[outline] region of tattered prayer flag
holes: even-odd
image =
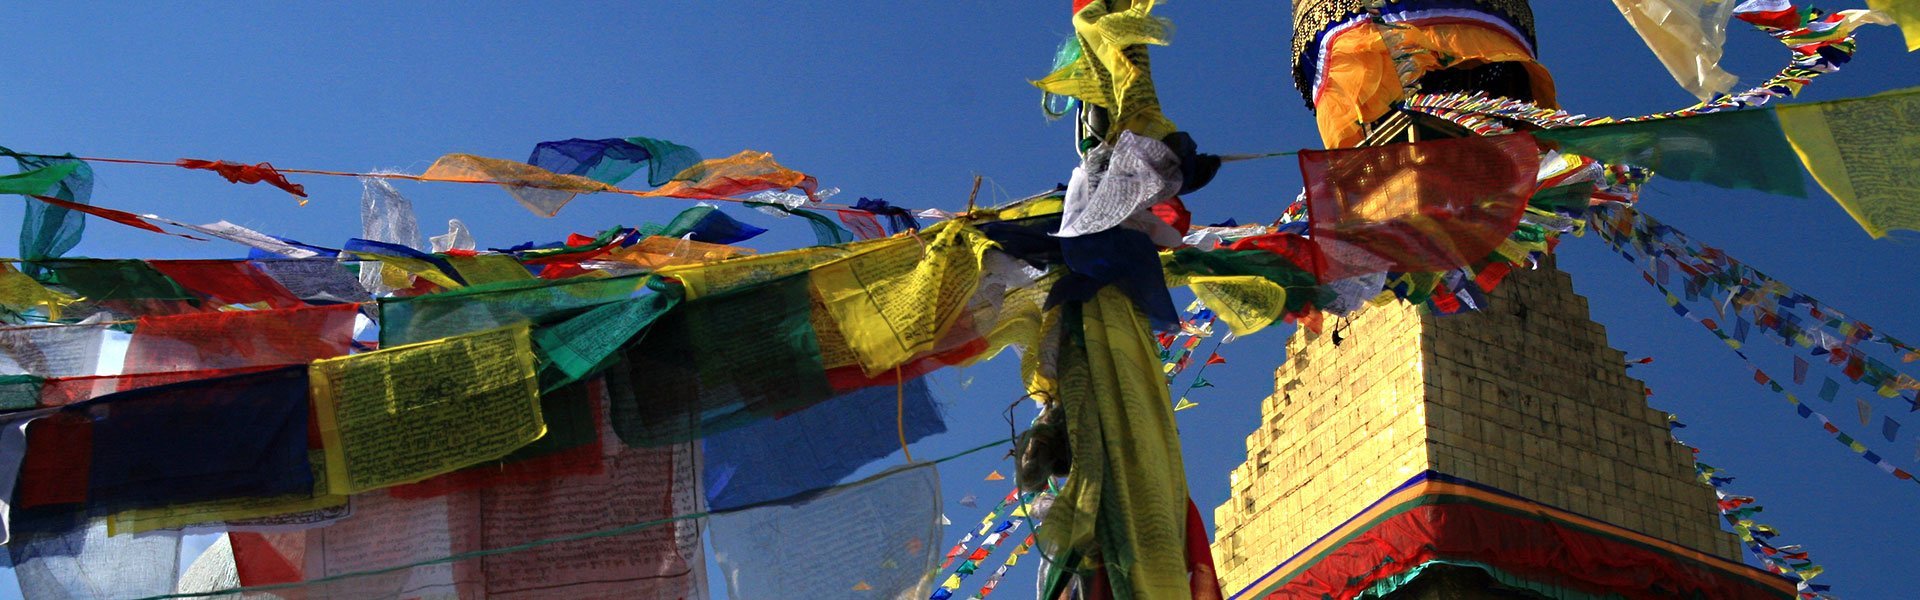
[[[1884,14],[1891,18],[1902,31],[1909,51],[1920,51],[1920,5],[1910,0],[1867,0],[1867,5],[1873,10]]]
[[[539,393],[528,326],[524,323],[493,330],[314,362],[311,367],[312,400],[326,451],[329,488],[335,494],[349,494],[416,481],[503,456],[541,437],[546,431],[539,408]]]
[[[1909,133],[1920,129],[1920,88],[1909,88],[1868,97],[1819,103],[1784,105],[1777,109],[1781,126],[1802,162],[1824,189],[1874,238],[1884,237],[1890,229],[1920,230],[1920,205],[1911,201],[1920,191],[1920,140]]]
[[[1859,420],[1862,426],[1866,426],[1870,424],[1872,415],[1872,407],[1865,399],[1856,399],[1857,407],[1859,415]]]
[[[215,305],[262,305],[273,308],[292,308],[306,304],[290,290],[252,262],[224,260],[149,260],[149,265],[184,288]]]
[[[586,139],[576,138],[538,143],[527,163],[556,173],[579,176],[609,184],[619,184],[644,165],[649,170],[648,183],[654,186],[664,185],[676,174],[700,161],[700,155],[690,148],[662,140],[638,137],[624,138]]]
[[[552,217],[578,194],[610,191],[616,189],[611,185],[581,176],[559,174],[533,165],[507,160],[455,153],[442,156],[424,173],[422,177],[441,179],[494,183],[498,184],[527,209],[542,217]]]
[[[1897,436],[1901,426],[1900,423],[1887,416],[1883,416],[1882,429],[1882,436],[1890,442],[1896,441]]]
[[[985,481],[1001,481],[1007,478],[996,470],[985,477]]]
[[[859,239],[872,239],[883,238],[887,235],[875,216],[869,212],[850,210],[841,210],[836,212],[838,219]]]
[[[711,159],[700,162],[675,175],[673,180],[652,191],[635,193],[644,197],[672,197],[698,199],[728,199],[753,192],[799,188],[811,198],[817,191],[818,183],[813,177],[779,165],[770,153],[748,150],[724,159]]]
[[[175,164],[183,168],[214,171],[232,183],[254,184],[264,182],[274,186],[303,199],[300,203],[305,204],[306,193],[303,186],[291,182],[269,163],[264,162],[253,165],[195,159],[179,159]]]
[[[1731,0],[1614,0],[1615,5],[1683,88],[1703,101],[1725,93],[1737,82],[1737,78],[1720,67],[1727,26],[1736,2]]]
[[[71,158],[52,158],[14,155],[22,173],[1,179],[10,188],[24,190],[19,193],[51,196],[67,202],[84,205],[90,202],[93,185],[93,170],[87,163]],[[25,206],[19,242],[19,257],[28,261],[62,256],[78,244],[85,230],[85,216],[52,204],[28,202]],[[67,174],[45,185],[41,183],[63,171]],[[38,273],[37,268],[30,265],[25,268],[30,273]],[[12,153],[4,148],[0,148],[0,152]],[[38,190],[25,190],[36,186]]]
[[[0,306],[15,312],[22,312],[37,307],[48,315],[50,320],[57,320],[63,307],[76,302],[80,299],[50,289],[6,263],[0,263]]]
[[[1539,165],[1537,145],[1531,136],[1521,135],[1451,139],[1373,147],[1301,152],[1299,158],[1306,184],[1313,240],[1330,264],[1318,275],[1323,282],[1376,272],[1424,272],[1445,271],[1482,262],[1514,232],[1532,194]]]
[[[1794,158],[1793,148],[1780,133],[1782,122],[1767,110],[1737,110],[1678,118],[1542,130],[1533,134],[1543,141],[1558,143],[1562,152],[1590,157],[1612,164],[1628,164],[1649,168],[1659,175],[1678,180],[1699,182],[1724,188],[1756,190],[1793,197],[1805,197],[1804,182]]]

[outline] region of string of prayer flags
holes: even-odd
[[[919,229],[920,225],[911,212],[903,207],[894,206],[883,199],[862,197],[858,199],[852,210],[867,212],[887,219],[891,233],[896,234]]]
[[[1901,29],[1909,51],[1920,51],[1920,7],[1909,1],[1897,0],[1867,0],[1867,5],[1873,10],[1887,16]]]
[[[1315,273],[1323,282],[1376,272],[1442,272],[1481,262],[1514,232],[1533,192],[1539,163],[1538,147],[1532,136],[1518,135],[1465,138],[1326,151],[1301,151],[1299,159],[1306,183],[1313,240],[1327,260],[1327,269]]]
[[[518,325],[314,362],[310,368],[313,405],[325,447],[330,492],[349,494],[416,481],[505,455],[544,435],[528,325]]]
[[[1776,109],[1786,139],[1819,184],[1874,238],[1884,237],[1890,229],[1920,230],[1920,210],[1915,209],[1911,200],[1920,190],[1920,142],[1908,133],[1920,128],[1920,87],[1861,98],[1826,102],[1784,105]]]
[[[771,210],[780,215],[790,215],[802,217],[807,220],[816,237],[815,244],[819,246],[825,246],[849,243],[861,238],[857,237],[851,232],[818,213],[774,203],[750,202],[745,203],[764,212]],[[851,214],[841,210],[840,215]]]
[[[291,182],[269,163],[264,162],[253,165],[196,159],[181,159],[175,162],[177,166],[188,169],[214,171],[231,183],[248,184],[267,183],[302,199],[300,204],[305,205],[307,195],[303,186]]]
[[[19,257],[29,261],[60,257],[76,246],[82,237],[85,227],[84,216],[56,204],[28,202],[25,206],[19,242]],[[21,193],[52,197],[71,204],[86,205],[90,203],[94,176],[91,166],[77,159],[36,157],[20,155],[1,147],[0,152],[13,155],[21,170],[20,179],[0,178],[17,189],[31,188],[60,172],[60,168],[72,167],[64,176],[38,189]],[[38,268],[28,265],[26,271],[36,273]]]
[[[1682,87],[1703,101],[1729,91],[1739,79],[1719,66],[1726,34],[1726,27],[1731,18],[1736,2],[1724,0],[1614,0],[1614,4]]]
[[[648,184],[659,186],[671,181],[673,177],[702,160],[699,153],[693,149],[664,140],[640,137],[594,139],[573,138],[538,143],[526,163],[555,173],[577,176],[616,186],[644,166],[648,169]]]
[[[806,494],[827,489],[863,466],[897,452],[901,446],[947,430],[926,380],[914,379],[895,386],[878,386],[846,393],[780,418],[760,421],[741,428],[709,435],[702,441],[704,486],[709,510],[720,511],[772,502],[791,503],[807,500]]]
[[[199,241],[206,241],[193,236],[169,232],[149,222],[140,215],[103,207],[89,205],[36,194],[29,197],[65,211],[87,214],[147,231]]]
[[[1814,577],[1824,572],[1823,568],[1813,563],[1808,553],[1796,545],[1782,545],[1773,540],[1780,534],[1776,528],[1753,521],[1751,517],[1763,510],[1754,497],[1728,494],[1724,489],[1734,480],[1723,471],[1698,460],[1699,449],[1694,449],[1696,477],[1699,481],[1714,488],[1717,500],[1717,508],[1730,527],[1755,558],[1770,571],[1794,580],[1801,600],[1826,600],[1830,586],[1810,583]]]
[[[382,284],[389,288],[404,289],[412,287],[411,275],[447,288],[463,287],[469,284],[454,266],[445,258],[402,245],[356,238],[349,240],[342,250],[366,261],[375,261],[380,268],[387,269],[398,276],[383,275]]]
[[[804,504],[761,507],[710,516],[710,538],[731,598],[845,598],[853,587],[863,584],[872,589],[858,593],[860,597],[887,598],[925,597],[929,592],[938,557],[940,489],[937,470],[932,463],[919,463],[889,470],[856,484],[831,490]],[[859,523],[860,527],[848,528],[847,523]],[[828,530],[836,535],[817,535]]]
[[[993,592],[1013,566],[1017,564],[1019,557],[1028,553],[1031,549],[1034,542],[1034,534],[1029,534],[1013,551],[1006,559],[1001,566],[996,569],[983,584],[981,588],[968,600],[982,600]]]
[[[422,177],[496,183],[524,207],[541,217],[552,217],[578,194],[611,191],[617,189],[606,183],[575,175],[562,175],[527,163],[456,153],[445,155],[438,159],[424,172]]]

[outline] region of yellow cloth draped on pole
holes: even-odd
[[[1683,88],[1703,101],[1730,90],[1738,78],[1720,67],[1727,26],[1737,0],[1614,0],[1614,4]]]
[[[1084,570],[1096,559],[1105,567],[1116,598],[1158,599],[1191,597],[1184,551],[1187,488],[1170,396],[1156,359],[1157,348],[1145,318],[1122,292],[1107,287],[1090,303],[1063,306],[1055,333],[1059,338],[1057,385],[1041,390],[1058,396],[1066,413],[1074,469],[1049,513],[1047,523],[1036,535],[1060,568]]]
[[[868,376],[877,376],[931,349],[965,309],[980,281],[984,251],[993,245],[984,234],[960,221],[948,221],[920,234],[933,236],[923,244],[915,237],[887,238],[891,243],[811,269],[811,284]],[[823,350],[830,344],[823,333],[821,343]]]
[[[1082,52],[1082,58],[1033,83],[1039,88],[1053,94],[1072,97],[1112,111],[1111,135],[1127,130],[1144,137],[1160,139],[1175,132],[1175,127],[1162,113],[1151,77],[1146,45],[1165,45],[1170,42],[1166,20],[1150,15],[1156,0],[1094,0],[1074,15],[1073,24]]]
[[[1912,0],[1867,0],[1867,5],[1873,10],[1883,13],[1892,19],[1902,31],[1909,51],[1920,51],[1920,1]]]
[[[1920,230],[1920,137],[1912,134],[1920,129],[1920,88],[1911,88],[1858,99],[1780,106],[1776,111],[1783,130],[1808,170],[1828,193],[1874,238],[1884,237],[1889,229]]]
[[[141,533],[149,531],[259,519],[265,521],[254,525],[278,524],[292,526],[304,525],[344,516],[348,497],[329,493],[324,456],[322,451],[310,451],[312,471],[316,479],[312,495],[257,498],[238,498],[126,511],[112,514],[106,519],[109,536]]]
[[[58,320],[62,308],[81,299],[66,295],[48,288],[6,263],[0,263],[0,307],[17,312],[36,307],[43,309],[51,320]]]
[[[1352,147],[1365,138],[1365,125],[1384,115],[1393,103],[1402,99],[1404,92],[1395,59],[1376,27],[1352,27],[1328,36],[1321,82],[1314,92],[1316,117],[1326,148]],[[1491,27],[1473,23],[1437,23],[1397,29],[1402,45],[1417,51],[1405,57],[1420,76],[1443,68],[1470,67],[1493,62],[1520,62],[1528,72],[1536,105],[1550,108],[1558,106],[1551,74],[1535,61],[1524,42]]]
[[[350,494],[422,480],[506,455],[544,435],[529,325],[521,323],[497,329],[314,362],[310,367],[311,395],[325,451],[328,488],[332,494]]]

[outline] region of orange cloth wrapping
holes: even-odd
[[[1385,114],[1393,103],[1402,99],[1403,92],[1393,56],[1376,27],[1363,23],[1329,35],[1321,77],[1314,95],[1319,128],[1326,148],[1353,147],[1365,137],[1365,125]],[[1550,73],[1535,61],[1524,42],[1497,28],[1464,19],[1424,19],[1406,23],[1412,25],[1398,30],[1406,47],[1417,50],[1407,57],[1421,75],[1448,68],[1469,68],[1494,62],[1520,62],[1529,72],[1534,97],[1541,107],[1558,107]]]

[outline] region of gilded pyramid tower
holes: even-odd
[[[1289,342],[1274,393],[1262,401],[1262,423],[1246,438],[1247,460],[1231,472],[1231,499],[1215,509],[1214,555],[1225,591],[1236,598],[1793,598],[1793,584],[1741,563],[1738,541],[1720,528],[1714,491],[1694,478],[1692,454],[1669,435],[1667,415],[1646,405],[1645,385],[1627,375],[1624,355],[1611,348],[1566,274],[1547,261],[1534,270],[1516,272],[1494,291],[1481,312],[1437,317],[1401,301],[1367,308],[1318,334],[1302,328]],[[1552,78],[1535,60],[1533,17],[1525,0],[1295,0],[1295,73],[1329,147],[1388,143],[1441,135],[1391,108],[1407,92],[1473,91],[1553,105]],[[1370,68],[1328,70],[1326,60],[1358,61]]]

